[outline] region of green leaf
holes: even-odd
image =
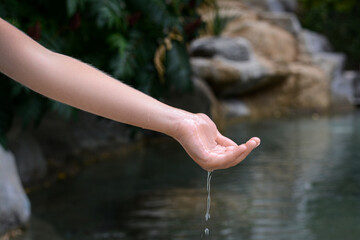
[[[96,17],[96,22],[99,28],[105,27],[111,28],[115,27],[116,28],[120,27],[126,23],[123,22],[124,10],[124,5],[122,1],[120,0],[108,0],[98,1],[94,0],[96,1],[92,1],[92,7],[91,7]]]
[[[125,50],[127,45],[127,41],[122,34],[117,33],[113,33],[115,34],[110,35],[108,39],[108,41],[112,47],[116,48],[119,52],[120,56],[121,55],[123,54]]]
[[[191,70],[189,62],[189,57],[186,50],[185,46],[177,41],[172,41],[172,49],[166,53],[166,70],[165,74],[166,78],[166,81],[170,81],[171,84],[181,91],[185,91],[190,90],[192,86],[191,83]]]

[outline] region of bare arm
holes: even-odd
[[[98,115],[117,121],[156,131],[164,133],[173,137],[178,140],[193,159],[206,170],[229,167],[235,165],[245,158],[249,152],[261,142],[258,138],[253,138],[245,144],[239,146],[219,133],[211,120],[202,114],[192,114],[185,111],[168,106],[124,84],[96,69],[73,58],[53,52],[43,47],[20,31],[0,18],[0,71],[31,89],[48,97]]]

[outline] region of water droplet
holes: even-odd
[[[208,213],[206,213],[205,217],[205,221],[208,221],[210,218],[210,214]]]

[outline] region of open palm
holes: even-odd
[[[247,155],[256,147],[260,144],[260,139],[256,137],[252,138],[244,144],[238,145],[231,140],[225,137],[217,130],[216,125],[212,122],[210,118],[203,114],[195,114],[190,118],[186,118],[180,123],[179,132],[180,133],[176,138],[186,151],[193,159],[197,163],[203,168],[208,171],[227,168],[231,167],[236,165],[246,158]]]

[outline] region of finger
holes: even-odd
[[[211,160],[212,158],[212,163],[210,167],[214,170],[217,169],[224,169],[229,167],[229,163],[230,165],[234,160],[239,158],[247,149],[246,145],[242,144],[243,145],[235,146],[231,146],[227,147],[229,151],[226,151],[220,154],[218,153],[212,152],[210,155]]]
[[[256,137],[253,137],[249,140],[252,140],[256,142],[256,147],[258,147],[259,146],[261,142],[260,138]]]
[[[242,154],[231,163],[229,167],[232,167],[238,164],[242,161],[250,154],[253,149],[257,147],[260,143],[260,139],[258,138],[252,138],[245,143],[246,149]]]
[[[219,133],[217,135],[216,142],[221,145],[224,146],[237,146],[237,144],[235,142],[228,138],[224,136]]]

